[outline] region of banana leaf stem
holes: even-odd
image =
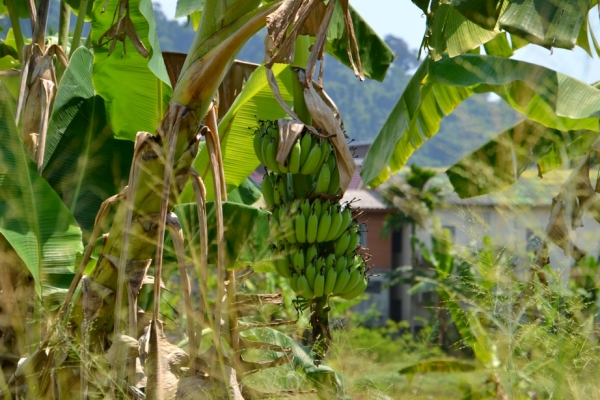
[[[80,41],[84,23],[89,0],[81,0],[80,3],[78,17],[76,23],[75,30],[73,36],[70,50],[69,55],[70,59],[73,53],[79,46]]]
[[[70,22],[70,17],[71,9],[69,5],[65,2],[61,1],[60,4],[59,22],[58,37],[58,45],[66,52],[68,42]],[[61,63],[57,63],[57,69],[56,73],[57,77],[57,81],[61,82],[60,81],[65,70],[65,67]]]
[[[24,41],[20,23],[19,19],[15,5],[14,0],[5,0],[5,4],[8,10],[9,15],[15,39],[19,61],[23,61],[23,53]]]

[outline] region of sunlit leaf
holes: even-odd
[[[584,129],[598,131],[598,118],[600,114],[600,90],[568,76],[534,64],[499,57],[472,55],[463,55],[453,58],[445,57],[436,63],[428,59],[418,69],[385,123],[366,156],[361,173],[364,182],[372,186],[379,185],[400,169],[414,152],[428,139],[437,133],[443,118],[474,93],[496,93],[510,105],[529,119],[548,127],[563,131]]]
[[[287,116],[284,111],[273,96],[267,81],[265,67],[261,66],[254,71],[246,83],[243,89],[219,124],[219,129],[226,183],[229,192],[245,181],[248,176],[259,166],[260,162],[254,152],[252,143],[255,129],[258,125],[258,120],[274,120]],[[283,99],[290,104],[292,100],[291,73],[288,66],[280,64],[275,64],[272,69],[277,78]],[[203,147],[193,165],[205,181],[208,199],[212,199],[213,193],[212,175],[210,173],[208,153],[207,149]],[[193,196],[190,184],[183,192],[183,201],[191,201]]]

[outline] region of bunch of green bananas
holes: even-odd
[[[347,232],[352,222],[352,210],[348,207],[343,208],[339,203],[318,198],[312,200],[306,199],[302,201],[297,199],[289,203],[283,203],[272,208],[271,229],[272,238],[278,241],[285,241],[289,243],[303,243],[328,242],[351,235]],[[348,248],[355,249],[358,243],[359,236],[357,228],[348,244]]]
[[[276,173],[286,173],[307,175],[320,174],[325,164],[328,164],[329,159],[334,159],[333,165],[335,166],[335,157],[332,158],[333,148],[329,140],[315,137],[306,129],[294,144],[284,164],[279,163],[276,159],[277,150],[279,145],[279,133],[277,121],[261,121],[261,124],[255,133],[254,140],[254,150],[259,160],[270,170]],[[334,175],[328,167],[329,176]],[[331,178],[327,178],[328,183]]]
[[[316,244],[309,245],[289,244],[285,246],[275,245],[273,251],[276,268],[280,275],[290,279],[290,285],[297,294],[309,300],[323,296],[339,296],[345,299],[351,299],[363,293],[367,286],[368,279],[365,275],[366,267],[364,260],[360,255],[352,254],[345,256],[338,257],[334,254],[320,255]]]
[[[284,164],[277,162],[275,158],[279,141],[279,132],[277,122],[263,121],[255,133],[254,148],[259,159],[268,169],[263,181],[262,188],[264,200],[272,214],[270,220],[270,236],[276,268],[279,274],[290,280],[292,289],[298,294],[308,300],[325,296],[339,296],[346,299],[354,298],[366,289],[368,279],[365,274],[367,269],[363,256],[358,255],[360,235],[358,223],[352,217],[352,210],[349,204],[341,205],[336,199],[341,192],[339,184],[339,172],[330,140],[314,137],[307,129],[299,136]]]

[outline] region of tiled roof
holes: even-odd
[[[352,207],[364,210],[386,210],[388,209],[381,200],[379,195],[376,191],[360,190],[354,190],[350,189],[345,192],[341,202],[352,202]]]

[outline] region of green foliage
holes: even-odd
[[[13,119],[14,112],[10,107],[6,91],[0,85],[0,232],[25,263],[35,282],[35,288],[38,295],[43,297],[46,284],[63,282],[63,279],[52,279],[53,275],[68,275],[73,268],[76,254],[82,251],[81,231],[73,216],[47,182],[39,176],[36,165],[30,158],[20,138]]]
[[[94,48],[94,61],[93,78],[94,88],[105,101],[110,121],[116,138],[120,139],[133,140],[138,131],[154,132],[162,116],[171,94],[171,89],[159,44],[154,17],[150,0],[135,0],[129,2],[129,14],[136,31],[150,54],[149,59],[145,58],[136,51],[131,41],[127,37],[124,43],[117,41],[113,52],[108,56],[112,42]],[[95,3],[91,35],[96,41],[114,24],[112,13],[102,13],[103,1]],[[119,0],[110,0],[106,9],[115,10]]]
[[[93,54],[85,48],[79,48],[75,52],[59,85],[48,130],[44,164],[42,176],[46,179],[75,217],[80,227],[88,234],[93,227],[96,213],[104,200],[121,190],[127,181],[133,153],[133,142],[115,139],[107,118],[104,99],[95,93],[92,81]]]

